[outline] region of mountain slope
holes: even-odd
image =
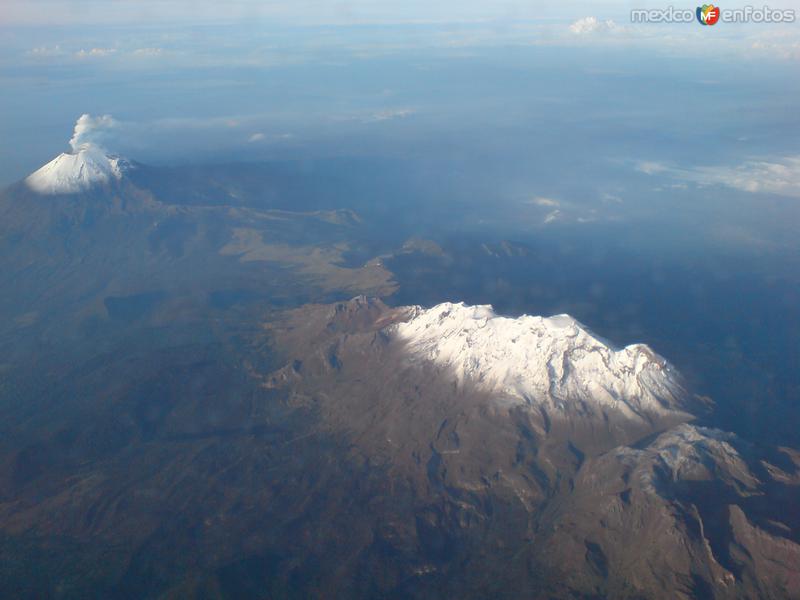
[[[800,592],[800,545],[797,510],[800,493],[800,455],[794,451],[755,448],[734,435],[717,430],[684,424],[665,432],[647,444],[620,447],[586,461],[575,478],[573,491],[556,499],[542,521],[545,534],[535,555],[562,583],[563,589],[584,590],[612,597],[630,597],[640,593],[650,597],[703,598],[796,598]]]
[[[57,384],[56,403],[28,414],[6,413],[7,434],[0,441],[0,594],[25,597],[200,598],[210,589],[221,597],[506,598],[782,598],[796,596],[799,541],[800,455],[790,450],[757,449],[729,434],[688,424],[693,400],[666,362],[645,346],[615,349],[566,316],[499,318],[488,308],[448,304],[427,309],[389,306],[362,296],[350,301],[263,312],[260,324],[244,318],[212,344],[203,339],[197,322],[183,346],[154,347],[152,337],[135,344],[124,338],[69,366],[60,379],[41,373],[43,394]],[[617,398],[593,394],[588,381],[604,381]],[[176,332],[169,312],[158,322],[159,332]],[[39,395],[10,388],[30,402]],[[36,565],[42,577],[31,577],[28,565]]]
[[[411,514],[394,515],[391,537],[382,543],[424,565],[425,576],[415,576],[422,589],[449,596],[540,597],[604,596],[626,598],[795,597],[799,572],[792,559],[800,550],[800,523],[794,515],[800,503],[800,454],[752,447],[731,434],[686,424],[692,402],[673,369],[647,347],[635,345],[616,351],[567,316],[498,318],[490,308],[445,304],[425,310],[418,307],[392,308],[361,298],[331,307],[304,307],[268,329],[273,346],[291,361],[264,379],[267,389],[284,391],[292,404],[315,408],[324,430],[346,435],[365,456],[387,470],[391,485],[409,482],[415,505]],[[609,409],[608,394],[593,395],[591,381],[608,382],[620,402],[640,408],[656,402],[657,409],[647,420],[631,419],[631,411]],[[492,588],[490,580],[503,581],[501,588]]]

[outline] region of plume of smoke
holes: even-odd
[[[103,147],[105,141],[108,137],[110,132],[118,127],[119,123],[110,115],[93,116],[89,114],[83,114],[77,119],[74,129],[73,135],[69,142],[74,152],[78,152],[90,146],[94,146]]]

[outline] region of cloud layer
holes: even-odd
[[[698,183],[705,184],[718,184],[753,193],[767,193],[800,198],[800,155],[794,155],[768,161],[762,160],[748,161],[733,168],[725,167],[702,167],[695,170]]]
[[[800,198],[800,154],[767,159],[749,160],[735,166],[702,166],[688,169],[674,167],[661,163],[649,161],[641,162],[636,165],[637,170],[648,175],[666,175],[674,178],[692,182],[700,186],[720,185],[739,190],[754,193],[765,193]]]

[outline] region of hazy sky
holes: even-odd
[[[629,20],[629,8],[664,7],[656,2],[589,4],[377,2],[71,2],[6,0],[0,28],[0,140],[0,185],[18,180],[68,147],[76,119],[84,113],[111,117],[95,130],[109,149],[145,163],[168,164],[226,160],[311,159],[364,156],[414,162],[420,174],[447,167],[451,195],[469,203],[499,202],[508,209],[498,214],[511,222],[597,222],[652,209],[667,211],[682,203],[691,207],[700,195],[707,207],[736,204],[741,223],[719,234],[753,245],[781,244],[792,235],[786,211],[800,205],[800,117],[798,113],[800,50],[798,23],[701,26],[697,23],[634,25]]]
[[[337,1],[315,0],[273,1],[257,0],[232,0],[224,2],[205,0],[5,0],[0,23],[8,25],[30,24],[35,25],[148,24],[251,21],[255,19],[280,25],[440,23],[470,22],[496,20],[569,20],[591,15],[604,19],[626,17],[631,9],[676,7],[693,9],[695,5],[653,0],[624,0],[597,2],[536,2],[517,0],[499,0],[492,2],[469,0],[432,2],[425,0],[347,0]],[[800,8],[800,0],[778,0],[767,3],[773,8]],[[729,3],[724,8],[734,8]]]
[[[597,2],[537,2],[517,0],[498,0],[491,2],[468,0],[431,2],[426,0],[349,0],[337,1],[315,0],[273,1],[261,0],[234,0],[223,2],[206,0],[5,0],[2,21],[7,24],[50,24],[137,23],[205,21],[227,21],[258,18],[284,24],[315,25],[319,24],[451,22],[504,19],[570,19],[593,14],[605,18],[621,17],[633,8],[664,8],[670,5],[681,7],[680,3],[646,0],[635,1],[625,0]],[[800,7],[798,0],[770,1],[770,8]],[[688,2],[687,8],[695,8]]]

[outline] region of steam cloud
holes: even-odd
[[[119,122],[114,119],[111,115],[105,115],[93,117],[89,114],[83,114],[78,119],[75,125],[73,135],[69,142],[74,152],[78,152],[92,145],[102,147],[110,132],[119,126]]]

